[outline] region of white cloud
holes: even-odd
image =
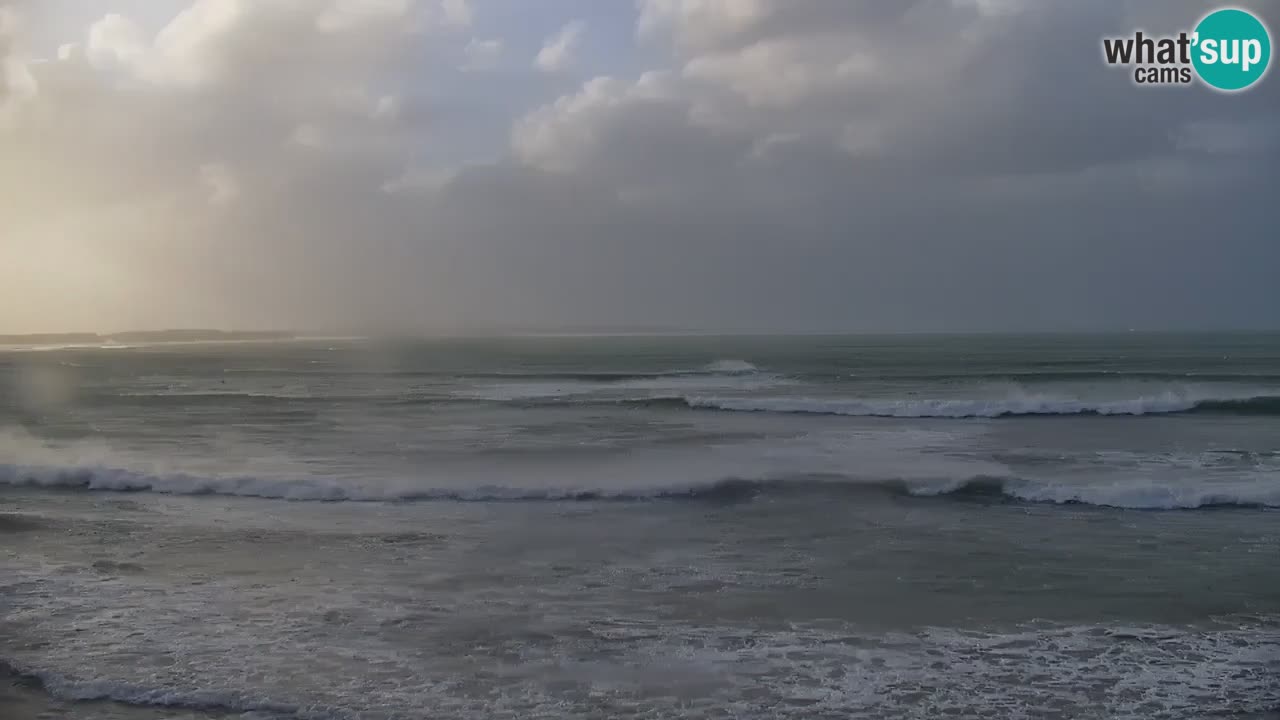
[[[584,83],[578,92],[564,96],[525,115],[513,125],[512,145],[517,157],[530,165],[554,172],[566,172],[582,168],[600,146],[609,127],[636,115],[642,108],[661,109],[684,121],[685,108],[674,79],[669,73],[646,73],[633,83],[606,76],[596,77]]]
[[[566,172],[575,169],[599,142],[598,128],[601,123],[608,122],[607,115],[626,111],[627,106],[641,97],[636,87],[614,78],[601,76],[587,81],[578,93],[561,97],[554,102],[530,113],[516,122],[513,129],[512,142],[517,155],[527,163],[547,170]]]
[[[638,32],[643,37],[652,37],[671,32],[679,44],[688,47],[709,47],[748,31],[772,15],[779,5],[769,0],[641,0]]]
[[[545,72],[556,72],[564,70],[571,66],[574,61],[574,57],[586,28],[585,23],[579,20],[570,22],[554,35],[548,38],[535,58],[535,67]]]
[[[409,6],[408,0],[332,0],[316,19],[316,26],[323,32],[339,32],[353,28],[365,23],[376,22],[388,17],[397,18],[405,14]]]
[[[18,34],[22,24],[22,19],[16,7],[7,4],[5,5],[0,5],[0,38],[9,39],[15,38]]]
[[[852,36],[837,34],[818,37],[791,37],[763,40],[735,50],[698,56],[689,61],[684,70],[689,77],[722,85],[753,105],[768,106],[784,106],[803,101],[817,94],[854,92],[860,85],[876,82],[885,70],[873,57],[857,49],[861,44]]]
[[[462,68],[470,70],[484,70],[494,68],[501,59],[504,48],[503,42],[499,39],[481,40],[477,38],[472,38],[465,47],[464,52],[467,60]]]
[[[209,204],[218,207],[225,206],[235,201],[240,196],[240,187],[234,174],[228,166],[222,163],[207,163],[200,166],[199,171],[199,177],[206,189]]]
[[[35,83],[26,65],[26,61],[20,43],[24,28],[24,19],[15,7],[0,4],[0,113],[9,101],[35,93]]]
[[[197,0],[192,5],[173,18],[155,37],[154,44],[138,67],[138,74],[157,82],[169,82],[186,85],[197,85],[215,81],[231,69],[229,64],[235,50],[233,43],[237,38],[255,32],[254,9],[237,0]],[[320,19],[328,16],[329,10],[323,10],[315,22],[318,27],[326,24]],[[329,24],[339,22],[335,17],[329,16]],[[259,4],[258,12],[269,12]]]
[[[136,64],[142,62],[148,50],[142,29],[131,19],[117,14],[109,14],[96,22],[88,29],[87,54],[90,61],[98,66],[110,68],[116,65],[130,69]],[[59,57],[65,59],[74,51],[69,47],[64,55],[60,50]]]
[[[467,27],[471,25],[473,18],[473,13],[468,0],[441,0],[441,10],[445,24],[449,26],[458,27]]]
[[[372,109],[371,115],[374,119],[383,120],[395,120],[400,116],[402,104],[399,97],[392,95],[384,95],[378,98]]]
[[[387,79],[423,41],[401,27],[401,6],[394,3],[323,3],[298,0],[193,0],[150,32],[126,16],[110,15],[82,27],[81,42],[65,42],[55,58],[37,64],[16,53],[21,30],[6,11],[0,46],[6,81],[0,87],[0,179],[6,239],[18,248],[47,246],[52,217],[60,218],[57,237],[68,267],[60,277],[87,278],[76,288],[52,278],[8,283],[0,288],[0,325],[15,318],[14,301],[27,297],[26,307],[49,307],[44,323],[170,324],[193,321],[174,304],[155,303],[155,296],[180,296],[200,304],[212,322],[234,322],[253,295],[266,316],[304,318],[311,293],[300,280],[304,274],[338,284],[341,264],[359,267],[358,251],[333,230],[384,195],[379,188],[426,139],[417,125],[424,110],[401,97],[403,86]],[[307,261],[299,276],[276,277],[276,300],[266,290],[268,278],[316,245],[329,243],[329,261]],[[103,273],[80,273],[70,266],[109,256],[118,268],[105,288]],[[113,300],[85,309],[51,310],[61,296],[83,299],[87,293]]]

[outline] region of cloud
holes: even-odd
[[[1280,249],[1274,241],[1280,103],[1272,77],[1255,90],[1228,97],[1199,88],[1140,88],[1098,59],[1099,38],[1142,26],[1171,32],[1198,17],[1198,6],[920,0],[908,3],[835,3],[822,0],[657,0],[607,6],[641,43],[627,57],[589,58],[576,52],[584,25],[569,20],[533,66],[486,73],[503,51],[495,6],[431,1],[193,0],[165,19],[105,14],[67,32],[55,58],[32,59],[29,7],[1,22],[0,216],[0,330],[203,325],[411,331],[581,326],[684,326],[731,330],[909,330],[1274,326]],[[543,72],[572,67],[587,80]]]
[[[777,12],[780,5],[769,0],[641,0],[638,32],[642,37],[670,33],[682,47],[713,47],[720,42],[741,36]]]
[[[535,67],[545,72],[557,72],[565,70],[573,63],[575,54],[586,28],[585,22],[576,20],[566,24],[561,30],[547,39],[535,59]]]
[[[224,206],[234,202],[240,193],[240,187],[232,170],[224,164],[215,162],[201,165],[199,169],[199,177],[208,190],[208,202],[214,206]]]
[[[1280,118],[1276,95],[1258,92],[1227,108],[1194,88],[1142,91],[1099,64],[1062,64],[1082,42],[1091,49],[1105,33],[1131,31],[1137,21],[1112,4],[1054,5],[916,3],[900,6],[791,2],[727,3],[658,0],[642,4],[637,33],[649,44],[672,47],[674,72],[646,74],[636,81],[602,77],[530,113],[515,124],[512,145],[519,160],[546,173],[589,179],[592,188],[609,189],[610,214],[628,218],[629,227],[596,228],[599,234],[678,234],[690,245],[670,254],[703,270],[689,304],[712,325],[750,314],[756,323],[777,328],[1165,327],[1268,323],[1251,303],[1267,292],[1261,275],[1241,265],[1237,275],[1245,284],[1166,314],[1160,307],[1183,287],[1213,288],[1243,258],[1272,261],[1277,251],[1263,238],[1271,211],[1256,203],[1276,174],[1228,150],[1258,135],[1237,124],[1249,117]],[[1238,230],[1211,254],[1195,237],[1207,219],[1191,210],[1205,193],[1226,200],[1236,210],[1212,212]],[[1197,16],[1171,7],[1145,23],[1172,28]],[[788,296],[778,303],[754,290],[771,286]],[[733,306],[715,308],[704,298],[730,298]],[[1276,151],[1260,139],[1248,146]]]
[[[307,309],[325,284],[341,284],[344,264],[358,266],[363,249],[351,239],[375,232],[376,217],[358,210],[420,145],[422,107],[392,91],[403,89],[381,77],[387,69],[411,64],[423,41],[400,23],[424,4],[196,1],[149,33],[127,17],[111,14],[89,24],[78,43],[68,43],[53,61],[21,63],[17,70],[30,78],[28,92],[6,94],[8,121],[0,131],[0,196],[6,197],[5,235],[23,257],[48,257],[49,248],[59,247],[60,270],[20,277],[0,290],[0,324],[33,323],[83,327],[164,324],[310,324],[321,318]],[[339,238],[313,205],[323,203],[370,224]],[[362,323],[374,314],[361,309],[335,312],[336,322]],[[89,268],[117,268],[110,276]],[[87,296],[111,299],[86,304]]]
[[[440,10],[444,25],[460,28],[471,26],[473,15],[469,0],[441,0]]]
[[[444,188],[457,177],[457,171],[450,168],[428,168],[426,169],[409,169],[399,176],[386,182],[382,187],[385,192],[394,194],[405,193],[411,194],[415,193],[439,191]]]
[[[466,62],[463,69],[472,70],[485,70],[494,68],[500,60],[504,49],[503,42],[498,39],[481,40],[477,38],[472,38],[465,47]]]
[[[0,126],[5,122],[7,116],[18,102],[34,93],[35,83],[26,64],[19,40],[23,27],[24,19],[17,6],[0,5]]]

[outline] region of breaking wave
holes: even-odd
[[[759,369],[751,363],[742,360],[730,359],[725,360],[720,360],[710,363],[703,368],[701,372],[720,374],[745,374],[758,372]]]
[[[166,688],[156,688],[104,680],[78,680],[55,673],[26,668],[0,659],[0,675],[7,675],[25,680],[56,698],[76,702],[108,701],[138,707],[152,707],[216,713],[220,715],[232,713],[269,717],[288,717],[300,720],[319,720],[337,716],[326,713],[305,711],[295,705],[259,700],[243,692],[203,690],[184,692]]]
[[[972,475],[952,479],[912,480],[812,474],[783,478],[752,479],[731,477],[704,483],[626,488],[482,486],[450,488],[387,484],[359,485],[347,480],[319,478],[220,477],[185,474],[152,474],[108,467],[41,467],[0,465],[0,485],[54,488],[91,491],[144,492],[179,495],[220,495],[296,501],[336,502],[437,501],[474,502],[524,502],[611,501],[624,502],[694,500],[718,502],[745,502],[761,497],[816,497],[834,500],[873,496],[1089,505],[1128,509],[1167,510],[1221,507],[1280,508],[1280,481],[1264,473],[1245,480],[1204,483],[1163,483],[1141,480],[1111,483],[1071,483],[989,475]]]
[[[760,373],[761,369],[752,363],[738,359],[720,359],[696,368],[646,371],[633,371],[623,370],[613,371],[541,370],[535,369],[501,372],[436,372],[435,374],[466,378],[522,380],[571,380],[602,383],[680,377],[694,377],[714,375],[746,375]]]
[[[1052,416],[1077,415],[1131,415],[1201,413],[1244,415],[1280,415],[1280,395],[1243,395],[1236,397],[1198,397],[1169,392],[1161,394],[1109,400],[1086,400],[1047,395],[1033,395],[996,399],[884,399],[780,397],[721,397],[675,396],[630,399],[622,402],[635,405],[683,407],[688,409],[742,412],[912,418],[988,418],[1035,415]]]
[[[694,658],[687,667],[709,668],[744,679],[729,686],[728,704],[734,704],[749,682],[752,692],[795,696],[798,681],[814,689],[800,712],[784,712],[777,717],[881,717],[886,707],[911,709],[921,683],[932,683],[940,688],[931,715],[974,717],[993,716],[992,708],[1013,708],[1016,716],[1063,716],[1063,708],[1082,707],[1085,715],[1113,717],[1208,717],[1269,718],[1275,702],[1273,667],[1277,644],[1273,614],[1240,614],[1215,618],[1213,627],[1202,628],[1146,623],[1069,624],[1039,621],[999,631],[926,627],[910,632],[863,633],[849,628],[831,629],[803,621],[759,632],[743,643],[733,634],[726,643],[722,627],[674,625],[662,633],[624,621],[587,624],[594,638],[609,632],[627,644],[624,658],[666,657]],[[367,694],[374,679],[345,694],[328,692],[304,703],[272,701],[276,688],[213,690],[161,685],[155,678],[123,681],[22,668],[0,659],[0,675],[18,676],[61,700],[113,701],[134,706],[190,710],[264,720],[354,720],[371,717],[419,717],[423,706],[457,707],[457,695],[443,682],[396,683],[385,693]],[[529,717],[577,717],[593,714],[571,696],[549,693],[512,693],[504,686],[502,693]],[[450,718],[492,717],[492,699],[485,705],[447,714]],[[1125,692],[1104,693],[1082,705],[1080,688],[1119,687]],[[645,705],[623,714],[627,717],[665,715]],[[687,718],[717,716],[713,710],[684,713]],[[846,672],[856,672],[856,685],[846,685]],[[368,657],[358,649],[352,653],[355,661]],[[178,658],[187,666],[200,666],[187,657]],[[314,684],[331,679],[321,674]]]

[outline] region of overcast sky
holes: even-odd
[[[953,0],[902,2],[835,0],[6,0],[0,4],[0,333],[184,326],[424,332],[517,328],[662,327],[736,331],[915,331],[1236,328],[1280,327],[1280,83],[1274,71],[1246,93],[1224,94],[1198,86],[1143,88],[1101,61],[1101,37],[1188,29],[1213,5],[1193,2]],[[1276,36],[1280,0],[1242,4],[1259,12]]]

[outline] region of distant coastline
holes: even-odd
[[[47,333],[0,335],[0,345],[56,345],[160,343],[272,341],[295,340],[298,336],[293,333],[276,331],[229,331],[202,329],[171,329],[154,331],[134,331],[109,334],[83,333]]]
[[[717,338],[910,337],[928,338],[947,337],[1092,337],[1229,336],[1248,335],[1271,336],[1280,334],[1280,328],[1244,329],[1132,329],[1005,331],[1000,332],[975,330],[960,332],[912,331],[751,331],[740,329],[711,330],[662,327],[645,327],[601,328],[589,326],[561,328],[523,328],[487,327],[464,331],[454,328],[415,332],[269,331],[247,331],[204,329],[172,329],[105,333],[77,332],[0,334],[0,347],[118,346],[172,344],[359,340],[388,341],[498,339],[680,338],[699,337]]]

